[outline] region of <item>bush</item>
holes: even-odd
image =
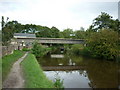
[[[71,46],[70,52],[73,54],[78,55],[82,54],[83,47],[84,46],[79,44],[75,44]]]
[[[32,49],[24,48],[23,47],[22,51],[30,51]]]
[[[61,78],[57,76],[59,75],[56,75],[54,84],[55,88],[64,88],[63,84],[63,80],[59,79]]]
[[[81,50],[80,49],[81,55],[89,57],[91,56],[91,54],[89,50],[89,48],[85,47]]]
[[[118,52],[118,43],[117,45],[118,41],[118,33],[114,31],[110,30],[106,30],[104,29],[105,30],[101,30],[98,32],[93,33],[88,40],[87,43],[89,49],[92,54],[93,57],[101,58],[105,59],[114,60],[117,58]]]
[[[40,44],[36,42],[35,42],[32,49],[32,53],[37,57],[41,57],[45,55],[47,52],[51,50],[51,48],[46,48],[44,47]]]

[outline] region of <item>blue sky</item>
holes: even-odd
[[[16,20],[21,23],[24,24],[34,24],[46,26],[50,27],[54,26],[61,30],[68,28],[70,28],[74,30],[78,30],[81,28],[79,27],[84,27],[86,30],[92,23],[93,19],[97,17],[101,12],[105,12],[111,15],[115,19],[119,18],[118,17],[118,1],[120,0],[101,0],[97,1],[93,0],[83,0],[85,1],[79,0],[0,0],[0,16],[10,17],[9,18],[9,20]]]

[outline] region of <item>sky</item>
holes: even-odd
[[[7,17],[9,17],[9,21],[13,20],[17,20],[19,23],[26,24],[34,24],[38,25],[47,26],[51,28],[53,26],[57,27],[61,31],[67,28],[70,28],[74,30],[78,30],[81,28],[79,27],[84,27],[86,30],[92,23],[93,19],[94,19],[103,12],[105,12],[111,15],[115,19],[119,18],[118,17],[118,1],[120,0],[98,0],[100,1],[94,0],[56,0],[0,0],[0,17],[3,16],[6,18]]]

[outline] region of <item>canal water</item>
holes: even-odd
[[[42,67],[46,75],[50,80],[55,81],[55,78],[58,77],[62,80],[63,80],[63,84],[65,88],[118,88],[120,85],[120,74],[118,72],[118,67],[119,67],[117,63],[115,62],[102,60],[92,59],[80,56],[69,55],[59,51],[60,52],[55,52],[47,54],[47,55],[42,58],[38,58],[38,61]]]

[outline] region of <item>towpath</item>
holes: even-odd
[[[7,78],[3,83],[3,88],[23,88],[24,86],[24,79],[22,75],[22,70],[20,64],[24,59],[27,55],[28,53],[27,51],[24,56],[17,60],[13,65],[13,67],[12,67],[10,72]]]

